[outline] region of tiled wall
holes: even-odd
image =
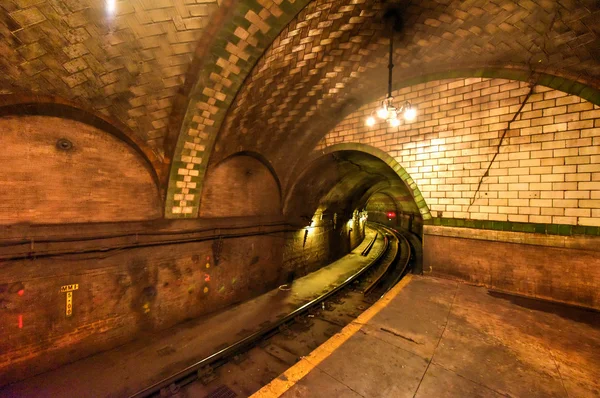
[[[519,114],[515,116],[530,89],[528,83],[501,79],[469,78],[435,81],[404,88],[394,93],[397,104],[409,99],[418,109],[418,118],[413,122],[390,129],[385,122],[368,128],[365,124],[366,117],[381,104],[377,101],[367,105],[347,117],[321,141],[319,148],[340,143],[360,142],[384,150],[396,159],[417,183],[434,217],[528,223],[600,226],[600,107],[575,96],[537,85]],[[484,176],[506,129],[506,134],[499,153],[490,167],[488,176]]]

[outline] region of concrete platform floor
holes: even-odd
[[[276,321],[315,298],[341,284],[373,260],[383,248],[383,238],[379,235],[375,244],[367,257],[359,255],[376,233],[368,227],[365,240],[347,256],[306,276],[295,280],[290,290],[284,291],[276,289],[256,298],[208,316],[180,324],[170,329],[148,335],[117,348],[98,354],[16,383],[0,387],[0,397],[125,397],[153,384],[234,343]]]
[[[252,397],[528,397],[600,397],[600,313],[518,297],[492,293],[484,288],[428,277],[408,277],[355,321],[258,392]]]

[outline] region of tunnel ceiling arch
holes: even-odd
[[[374,0],[260,1],[227,0],[189,4],[184,1],[118,1],[116,14],[107,16],[103,2],[83,1],[75,2],[42,0],[35,2],[2,2],[2,46],[0,94],[35,93],[69,100],[83,109],[90,109],[129,129],[124,133],[146,143],[162,163],[154,165],[167,189],[166,217],[191,217],[196,215],[206,167],[238,151],[255,151],[271,161],[283,185],[289,182],[292,161],[304,157],[335,122],[365,101],[364,95],[380,96],[387,41],[382,35],[383,2]],[[488,0],[460,1],[444,0],[424,1],[388,2],[405,6],[405,29],[399,37],[395,57],[397,81],[445,71],[488,67],[530,71],[559,76],[598,89],[600,76],[598,40],[600,17],[597,1]],[[173,199],[185,190],[191,199],[184,203]]]
[[[292,219],[303,220],[311,219],[317,213],[349,213],[362,209],[373,194],[384,193],[392,198],[407,213],[419,214],[419,209],[410,189],[397,173],[389,165],[379,158],[368,153],[355,150],[339,150],[324,154],[314,160],[301,173],[289,191],[284,204],[284,214]]]

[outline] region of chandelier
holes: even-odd
[[[406,101],[398,107],[394,105],[394,99],[392,96],[392,74],[394,65],[393,62],[393,45],[394,29],[392,28],[391,30],[389,52],[389,62],[388,67],[389,71],[388,78],[388,96],[383,100],[380,108],[372,112],[370,116],[366,119],[366,125],[370,127],[375,125],[378,117],[382,121],[386,121],[392,127],[399,127],[402,119],[408,122],[413,121],[416,117],[417,113],[409,101]]]

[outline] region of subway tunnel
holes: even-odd
[[[600,45],[600,5],[592,0],[430,0],[102,0],[7,0],[0,2],[0,322],[0,396],[177,396],[181,397],[374,396],[451,397],[457,396],[600,397]]]

